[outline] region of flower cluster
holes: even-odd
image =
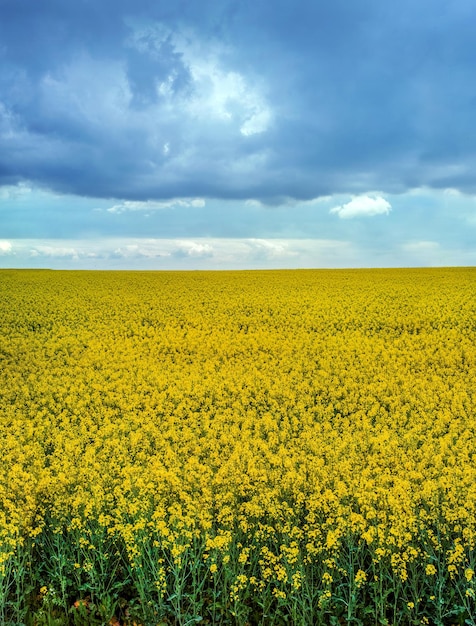
[[[149,568],[157,594],[163,599],[174,575],[198,560],[210,587],[223,584],[234,603],[258,590],[270,589],[270,602],[283,604],[289,596],[316,587],[315,611],[336,611],[335,595],[345,582],[349,591],[346,607],[361,594],[374,599],[391,578],[402,592],[402,611],[428,611],[442,601],[432,594],[442,576],[461,586],[464,611],[473,600],[476,529],[476,297],[474,268],[415,270],[219,272],[75,272],[1,271],[0,289],[0,579],[18,548],[56,535],[73,546],[71,578],[84,582],[98,564],[97,544],[113,546],[132,573]],[[424,579],[414,598],[410,592],[417,570]]]

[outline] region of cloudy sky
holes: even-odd
[[[401,0],[397,3],[371,0],[0,0],[0,267],[191,269],[476,265],[476,11],[475,0]]]

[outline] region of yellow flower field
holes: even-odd
[[[214,272],[83,272],[0,270],[0,623],[55,624],[299,624],[476,624],[476,268]]]

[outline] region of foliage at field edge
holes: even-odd
[[[473,267],[402,270],[222,272],[106,272],[0,271],[0,623],[11,624],[250,624],[475,624],[476,442],[476,271]]]

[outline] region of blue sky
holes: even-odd
[[[398,4],[376,0],[176,0],[0,0],[0,267],[183,269],[476,265],[476,4],[471,0],[401,0]]]

